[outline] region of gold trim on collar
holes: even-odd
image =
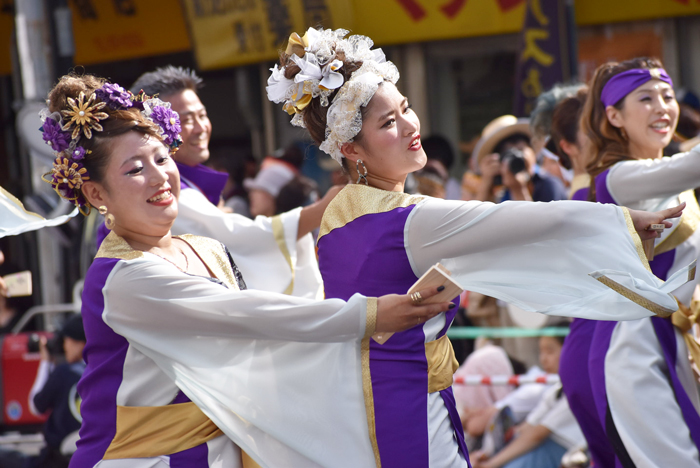
[[[284,229],[284,226],[280,214],[271,218],[271,226],[273,231],[273,235],[278,247],[289,267],[291,272],[291,281],[283,293],[287,295],[292,295],[294,287],[295,273],[294,263],[293,262],[287,246]]]
[[[132,248],[126,241],[125,239],[111,231],[104,239],[95,257],[96,258],[113,258],[125,260],[131,260],[143,257],[143,252]]]
[[[330,203],[324,212],[319,233],[318,240],[335,229],[339,228],[364,215],[388,212],[398,208],[404,208],[418,203],[426,197],[406,194],[402,192],[393,192],[363,185],[351,184],[342,189]]]
[[[205,264],[214,276],[228,286],[231,290],[241,290],[233,273],[231,265],[223,245],[220,242],[210,238],[188,234],[175,236],[187,243],[195,252]]]
[[[686,202],[686,206],[684,210],[677,226],[664,240],[655,246],[653,254],[658,255],[673,250],[684,242],[693,235],[700,225],[700,207],[696,198],[693,190],[689,190],[678,195],[680,202]]]
[[[646,270],[651,272],[651,270],[648,259],[644,251],[643,245],[640,237],[636,230],[628,209],[625,207],[620,207],[624,214],[627,227],[630,234],[632,238],[634,243],[639,257]]]
[[[172,454],[195,447],[224,434],[192,401],[186,403],[152,407],[135,407],[117,406],[116,423],[116,433],[103,457],[105,460],[112,459],[146,458]]]

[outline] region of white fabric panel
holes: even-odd
[[[249,288],[280,293],[284,292],[292,281],[292,272],[286,259],[275,240],[271,219],[260,216],[253,220],[234,213],[224,213],[208,201],[205,196],[195,189],[182,189],[179,199],[179,214],[172,228],[173,235],[194,234],[213,238],[225,244],[239,268]],[[299,242],[300,248],[296,240],[301,207],[281,215],[287,249],[295,267],[293,295],[315,298],[322,294],[322,283],[316,262],[311,235],[304,236]]]
[[[436,392],[428,394],[428,425],[429,447],[429,467],[450,468],[467,468],[466,461],[459,450],[458,444],[454,436],[454,429],[447,409],[439,392]]]
[[[678,309],[675,300],[669,293],[685,281],[685,277],[664,283],[644,268],[622,211],[618,206],[570,201],[560,201],[547,203],[507,202],[496,205],[491,203],[450,201],[428,198],[418,204],[407,221],[405,241],[415,275],[420,276],[433,264],[440,260],[464,288],[504,300],[525,310],[560,316],[569,316],[600,320],[628,320],[651,316],[651,312],[630,301],[589,276],[595,272],[602,273],[655,303],[672,310]]]
[[[208,450],[208,464],[210,468],[242,468],[240,450],[226,435],[218,437],[207,442]]]
[[[612,335],[610,344],[605,360],[605,377],[608,402],[615,426],[626,449],[637,467],[700,467],[698,450],[691,438],[690,434],[665,373],[667,368],[659,342],[650,319],[644,319],[618,323]],[[687,352],[684,345],[679,351],[679,363],[683,363]],[[690,396],[697,392],[694,388],[685,388]],[[682,337],[676,332],[676,341],[683,343]]]
[[[118,262],[105,285],[105,322],[158,365],[233,441],[264,467],[373,467],[374,458],[369,439],[363,394],[359,343],[365,332],[366,298],[356,294],[346,303],[337,299],[315,302],[305,299],[256,291],[230,291],[203,278],[186,275],[158,257],[146,254],[142,259]],[[148,309],[148,314],[137,313]]]
[[[162,457],[146,458],[120,459],[116,460],[103,460],[97,463],[93,468],[169,468],[170,466],[169,456],[160,456]]]
[[[700,146],[696,146],[691,151],[657,159],[630,160],[618,163],[610,169],[607,179],[607,189],[619,205],[627,206],[640,200],[661,199],[672,197],[683,191],[700,187]]]
[[[178,388],[168,376],[149,358],[130,345],[126,354],[122,372],[122,380],[117,393],[116,404],[122,406],[163,406],[171,403],[178,393]]]

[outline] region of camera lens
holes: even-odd
[[[27,352],[30,353],[38,353],[40,348],[39,344],[40,342],[40,338],[38,334],[34,333],[32,333],[29,337],[27,343]]]

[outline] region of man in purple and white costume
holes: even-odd
[[[218,207],[228,175],[203,166],[210,156],[209,145],[212,128],[206,109],[196,92],[203,82],[192,70],[168,66],[142,75],[131,87],[136,93],[143,89],[148,95],[158,94],[162,100],[171,104],[171,108],[179,114],[182,129],[180,134],[183,142],[174,157],[181,175],[181,192],[178,217],[173,227],[173,234],[195,234],[214,238],[224,243],[231,252],[251,289],[283,293],[303,297],[322,298],[322,286],[316,260],[312,236],[307,234],[319,226],[322,213],[332,195],[316,204],[301,208],[273,217],[261,217],[251,220],[239,214],[222,212]]]
[[[583,128],[595,141],[604,143],[596,148],[597,160],[593,162],[594,192],[596,202],[627,206],[634,209],[658,209],[686,202],[685,212],[655,242],[653,261],[649,262],[650,269],[659,278],[666,280],[700,255],[700,209],[692,190],[700,184],[700,147],[671,157],[662,157],[662,150],[669,142],[677,125],[678,109],[670,78],[654,59],[635,59],[617,64],[605,64],[597,70],[591,86],[589,113],[582,116]],[[691,323],[684,312],[678,311],[670,319],[657,317],[627,322],[598,322],[591,340],[588,367],[598,417],[616,454],[615,467],[675,466],[700,467],[700,400],[696,379],[689,363],[687,342],[694,340],[688,333]],[[697,281],[691,281],[672,292],[686,312]],[[614,144],[616,148],[626,148],[626,154],[611,150]]]

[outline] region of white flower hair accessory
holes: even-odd
[[[292,116],[292,125],[304,127],[303,112],[313,98],[319,97],[321,105],[325,107],[330,105],[327,116],[326,138],[319,148],[341,163],[343,158],[340,148],[343,143],[351,142],[362,128],[361,107],[366,106],[382,82],[386,80],[396,84],[400,75],[393,63],[388,61],[381,49],[370,50],[374,42],[366,36],[355,35],[345,38],[349,32],[343,29],[331,30],[317,30],[310,27],[302,38],[296,33],[291,34],[286,52],[292,62],[301,69],[292,79],[284,77],[286,67],[280,68],[276,65],[271,70],[267,88],[268,99],[276,103],[284,103],[283,109]],[[338,72],[344,63],[338,56],[343,56],[345,62],[361,62],[362,66],[352,74],[346,83],[342,74]],[[339,87],[338,92],[330,104],[328,98]]]

